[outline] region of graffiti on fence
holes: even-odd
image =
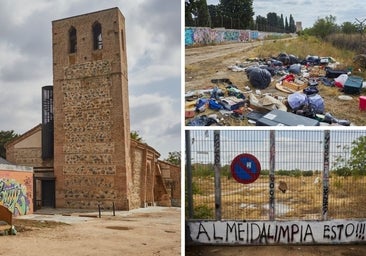
[[[257,31],[250,31],[250,38],[254,40],[255,40],[259,38],[259,32]]]
[[[328,203],[329,183],[329,161],[330,141],[330,132],[331,131],[328,130],[324,131],[324,155],[323,174],[323,198],[322,213],[323,221],[327,219],[328,207]]]
[[[215,42],[216,33],[209,28],[196,28],[193,35],[194,40],[195,44],[203,44],[201,45],[211,44]]]
[[[249,41],[250,37],[249,31],[239,31],[239,41],[244,42]]]
[[[188,45],[193,45],[194,41],[194,37],[193,36],[194,32],[192,28],[186,28],[185,31],[185,43],[186,47]]]
[[[216,29],[197,27],[186,27],[185,30],[185,46],[199,45],[218,44],[226,42],[246,42],[252,39],[258,39],[259,35],[258,31],[242,30],[227,30],[220,28]]]
[[[226,31],[224,36],[224,40],[228,42],[232,42],[234,41],[238,42],[239,38],[239,31],[233,31],[229,30],[231,31]]]
[[[0,179],[0,204],[6,207],[15,215],[25,215],[29,210],[30,205],[30,201],[27,196],[27,189],[24,185],[20,184],[16,180],[12,179]]]
[[[278,37],[283,34],[268,32],[263,32],[248,30],[227,30],[223,28],[193,27],[185,27],[185,46],[200,45],[218,44],[228,42],[246,42],[252,40],[258,40],[258,39],[262,40],[268,37]]]
[[[316,243],[323,244],[346,243],[365,243],[366,221],[361,221],[336,220],[334,221],[283,221],[263,222],[217,221],[191,222],[187,223],[189,231],[190,240],[195,243],[210,244],[256,244],[275,244]]]

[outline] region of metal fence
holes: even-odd
[[[366,130],[220,130],[186,130],[186,219],[229,220],[318,220],[357,218],[366,218],[366,158]],[[248,156],[243,154],[248,154],[258,160],[258,163],[250,162],[249,175],[237,177],[236,159]]]

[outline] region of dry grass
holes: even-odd
[[[277,176],[275,189],[276,219],[321,219],[322,201],[322,187],[318,184],[314,184],[315,176],[311,177],[299,177]],[[221,179],[222,219],[250,220],[268,220],[269,188],[268,176],[262,176],[254,183],[245,185],[238,183],[234,180],[226,177]],[[366,200],[365,193],[366,177],[350,178],[346,179],[337,177],[331,177],[329,182],[330,186],[329,199],[329,210],[328,214],[329,218],[335,218],[339,219],[348,218],[366,218]],[[198,178],[194,178],[194,182],[201,188],[204,193],[194,195],[194,206],[206,205],[211,211],[211,218],[214,218],[214,207],[215,203],[214,188],[214,182],[212,178]],[[288,189],[284,194],[278,188],[279,181],[283,181],[287,183]]]
[[[266,41],[262,47],[256,49],[254,52],[258,57],[265,58],[269,56],[277,56],[281,52],[285,52],[297,56],[302,59],[309,55],[313,55],[325,57],[330,56],[334,58],[343,65],[347,67],[353,65],[352,57],[356,54],[351,51],[343,50],[336,48],[329,43],[320,40],[314,37],[300,37],[295,39],[286,41]]]

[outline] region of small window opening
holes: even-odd
[[[121,30],[121,40],[123,52],[125,50],[124,43],[124,32],[125,31]]]
[[[94,46],[94,50],[101,49],[103,48],[102,33],[102,28],[100,23],[99,22],[95,22],[93,26],[93,36]]]
[[[77,50],[77,38],[76,29],[73,27],[71,27],[69,31],[69,52],[71,53],[75,53]]]

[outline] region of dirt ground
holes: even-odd
[[[244,63],[249,58],[253,58],[257,57],[254,49],[261,46],[266,46],[269,42],[262,42],[242,43],[237,43],[198,47],[189,47],[185,49],[185,93],[190,91],[212,89],[216,85],[211,82],[212,79],[220,79],[227,78],[240,90],[247,96],[245,87],[249,86],[254,93],[256,89],[251,86],[246,76],[245,72],[233,72],[227,68],[238,63]],[[319,88],[319,93],[324,100],[325,112],[331,113],[336,119],[345,119],[350,121],[351,125],[362,126],[366,125],[366,111],[360,111],[358,107],[359,105],[359,99],[358,95],[352,95],[352,100],[342,100],[337,97],[344,94],[336,88],[320,85]],[[222,116],[218,111],[207,110],[195,116],[217,114],[221,121],[220,125],[227,126],[252,126],[252,124],[246,120],[240,120],[229,117]],[[287,98],[288,94],[278,90],[275,87],[276,81],[273,81],[269,87],[261,91],[262,94],[269,93],[276,97]],[[186,102],[186,110],[192,109],[192,105]],[[187,117],[186,124],[192,119]],[[251,110],[247,110],[244,114],[248,114]]]
[[[126,255],[155,256],[169,256],[181,254],[181,208],[151,207],[149,208],[139,209],[127,212],[116,212],[116,216],[112,216],[112,213],[108,213],[102,212],[102,218],[97,218],[98,213],[91,213],[63,212],[59,210],[56,212],[28,215],[14,220],[14,224],[18,232],[15,236],[0,236],[0,255],[25,256],[35,256],[46,255],[59,256],[64,255],[91,256],[95,255],[114,256]]]

